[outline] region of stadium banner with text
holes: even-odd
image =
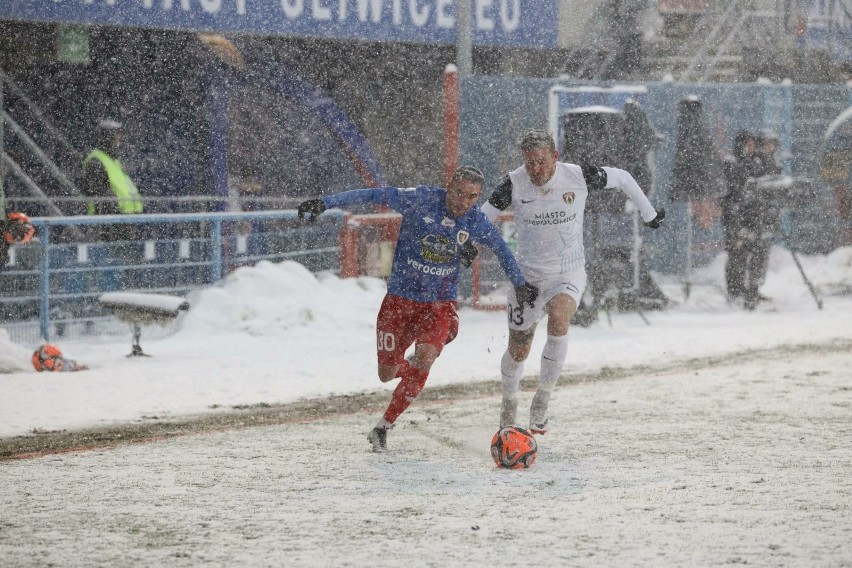
[[[30,21],[121,26],[226,33],[238,33],[445,44],[455,43],[455,0],[1,0],[0,19]],[[474,44],[528,47],[556,47],[558,43],[558,0],[471,0],[471,24]]]

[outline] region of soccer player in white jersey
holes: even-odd
[[[508,296],[509,342],[501,361],[502,389],[503,394],[499,427],[516,426],[518,389],[537,323],[547,313],[547,340],[542,352],[539,385],[531,403],[529,427],[531,432],[541,434],[547,431],[549,397],[555,387],[567,354],[569,325],[586,286],[585,257],[583,239],[584,208],[590,192],[622,190],[637,207],[646,226],[655,229],[661,225],[666,211],[655,209],[631,175],[622,169],[559,162],[553,136],[547,130],[531,130],[524,135],[521,144],[524,165],[506,175],[481,209],[492,222],[500,212],[512,206],[517,231],[518,249],[516,257],[526,280],[537,287],[540,293],[532,308],[523,309],[510,289]]]

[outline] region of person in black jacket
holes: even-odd
[[[758,152],[759,137],[750,131],[742,130],[735,136],[733,155],[726,158],[724,164],[728,192],[722,200],[723,221],[725,232],[725,248],[728,255],[725,271],[726,284],[729,300],[748,309],[754,309],[758,303],[767,299],[758,292],[765,277],[774,225],[777,221],[778,213],[774,203],[759,196],[757,180],[762,176],[780,173],[780,168],[767,160],[767,156]]]
[[[759,292],[767,273],[772,241],[780,226],[781,208],[780,199],[770,191],[760,188],[760,182],[782,174],[782,167],[776,156],[779,139],[777,134],[772,130],[764,129],[757,134],[755,152],[757,163],[756,180],[746,188],[753,188],[754,194],[750,200],[753,204],[752,210],[747,212],[754,216],[752,222],[758,237],[752,249],[751,272],[744,300],[746,309],[754,309],[759,303],[771,300]]]

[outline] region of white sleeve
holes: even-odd
[[[481,207],[481,210],[492,224],[493,224],[498,215],[503,212],[489,202],[486,201]]]
[[[607,175],[607,188],[616,188],[621,190],[637,207],[640,213],[641,218],[646,222],[653,220],[657,214],[656,210],[630,173],[622,169],[609,167],[602,167]]]

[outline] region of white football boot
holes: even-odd
[[[546,434],[548,419],[547,414],[549,399],[551,393],[538,390],[535,394],[532,401],[530,409],[530,424],[529,429],[532,434]]]
[[[518,403],[516,398],[510,400],[503,396],[501,404],[500,421],[500,428],[510,427],[515,426],[517,413],[517,407]]]

